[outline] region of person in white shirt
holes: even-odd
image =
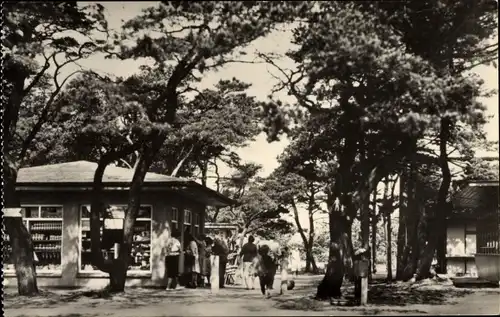
[[[293,249],[290,256],[290,266],[292,273],[293,273],[297,276],[298,276],[300,268],[301,261],[300,257],[300,253],[298,249]]]
[[[181,250],[181,244],[179,240],[180,236],[180,232],[176,230],[173,230],[171,236],[167,242],[166,251],[166,264],[167,274],[166,272],[167,278],[167,290],[174,289],[177,287],[178,278],[179,272],[179,258]]]

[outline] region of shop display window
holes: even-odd
[[[63,210],[62,206],[22,206],[21,213],[23,218],[23,222],[31,235],[34,249],[34,258],[37,272],[61,272],[62,243],[62,228],[63,222],[62,218]],[[4,271],[14,270],[14,265],[12,259],[12,250],[10,244],[9,238],[4,229],[3,234],[4,241],[3,250]]]
[[[141,206],[135,223],[132,250],[128,271],[151,271],[151,231],[152,206]],[[101,247],[104,258],[107,259],[117,258],[119,253],[120,245],[123,235],[123,223],[125,211],[128,206],[118,205],[109,205],[104,214],[100,216],[101,222],[100,230],[101,232]],[[100,271],[91,262],[90,216],[90,205],[81,206],[81,245],[80,249],[81,253],[79,266],[80,272],[89,272]]]

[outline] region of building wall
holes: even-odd
[[[486,255],[488,254],[478,254],[475,258],[478,268],[478,274],[480,278],[490,281],[495,282],[500,282],[500,255],[496,254]]]
[[[90,287],[107,285],[107,274],[99,271],[88,273],[78,273],[80,250],[80,209],[82,205],[90,204],[90,192],[20,192],[21,205],[63,205],[63,221],[61,273],[38,272],[38,286],[53,286],[76,287],[83,286]],[[188,200],[171,193],[159,192],[143,193],[140,204],[152,206],[151,259],[151,273],[147,272],[129,273],[128,285],[155,286],[162,286],[165,281],[165,256],[164,251],[166,243],[171,231],[171,208],[176,207],[180,212],[187,208],[197,213],[204,219],[204,206]],[[127,203],[127,191],[114,191],[106,193],[106,204],[122,205]],[[14,272],[5,272],[5,278],[10,286],[16,287],[16,280]],[[183,232],[183,221],[180,221],[181,228]],[[203,219],[201,227],[203,231]]]
[[[469,220],[460,220],[456,219],[456,220],[449,221],[447,228],[447,237],[446,254],[447,258],[446,265],[446,270],[447,274],[454,276],[464,275],[477,276],[477,268],[474,259],[474,255],[476,252],[476,243],[475,224]]]

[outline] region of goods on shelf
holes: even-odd
[[[57,231],[62,230],[62,225],[61,221],[55,222],[47,222],[43,221],[45,222],[31,222],[30,225],[30,231],[37,230],[50,230]]]
[[[34,233],[33,232],[32,237],[33,242],[46,241],[61,241],[62,239],[62,235],[60,234],[52,234],[38,233]]]
[[[134,270],[150,270],[151,230],[151,221],[138,221],[134,227],[133,244],[131,254],[129,269]],[[88,224],[87,219],[82,220],[81,253],[81,258],[80,269],[83,271],[93,271],[98,269],[91,264],[90,233],[85,225]],[[114,251],[114,244],[120,242],[122,236],[121,234],[117,236],[114,233],[109,235],[103,234],[102,237],[101,247],[105,248],[102,251],[105,259],[111,259],[115,256]],[[105,246],[109,246],[106,249]]]

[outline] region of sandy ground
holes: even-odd
[[[471,290],[457,289],[452,286],[426,285],[415,287],[399,284],[376,284],[370,286],[369,305],[364,307],[345,307],[333,306],[326,302],[318,302],[311,298],[321,277],[299,276],[296,280],[296,289],[283,296],[278,295],[279,280],[275,281],[274,295],[269,299],[264,298],[256,289],[248,291],[236,286],[220,290],[218,294],[212,294],[206,289],[168,291],[147,289],[128,289],[125,294],[116,295],[111,298],[103,298],[82,295],[82,291],[45,290],[42,297],[34,298],[26,298],[15,295],[12,289],[7,289],[4,301],[5,316],[14,317],[65,316],[74,317],[115,316],[131,317],[136,316],[251,316],[265,315],[284,316],[370,315],[381,314],[385,315],[428,314],[500,314],[500,289],[475,289]],[[348,285],[345,292],[349,295],[353,287]]]

